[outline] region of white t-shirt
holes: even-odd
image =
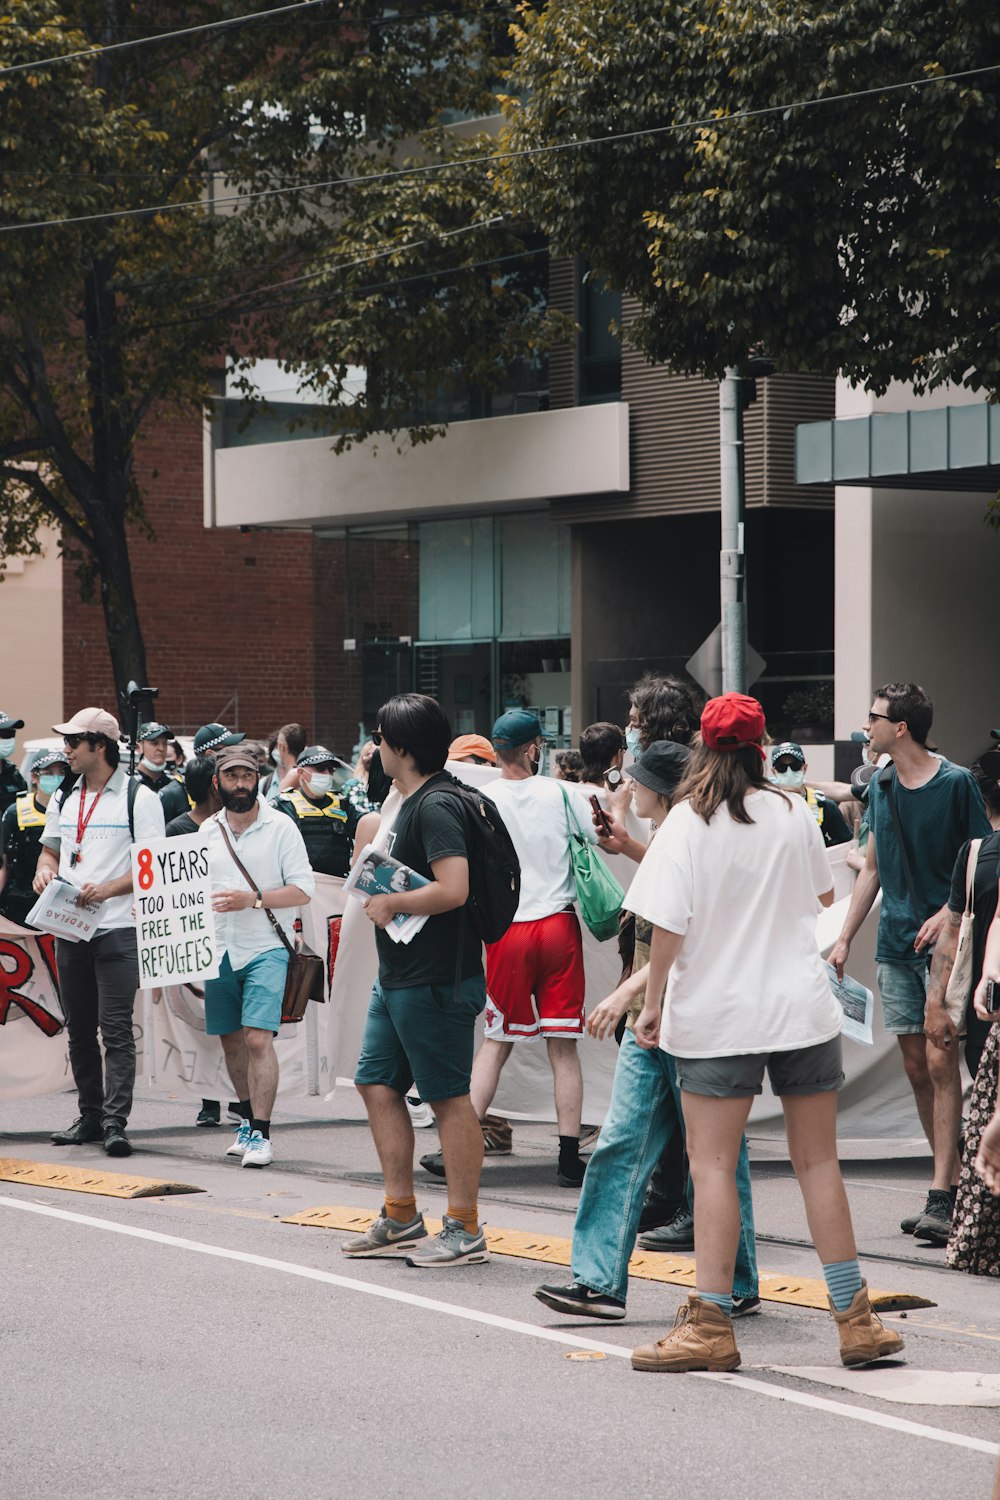
[[[596,837],[590,806],[575,785],[542,776],[534,776],[529,779],[495,779],[483,788],[483,794],[497,806],[513,841],[521,867],[520,897],[515,922],[520,923],[542,919],[563,910],[575,900],[575,882],[570,857],[569,828],[563,794],[563,788],[570,800],[582,833],[595,843]]]
[[[41,843],[59,855],[59,877],[80,889],[87,883],[102,884],[131,874],[131,838],[128,813],[128,778],[123,766],[118,765],[100,794],[87,792],[81,778],[62,802],[56,794],[49,801]],[[139,783],[133,807],[133,821],[136,843],[164,836],[164,815],[158,795]],[[108,899],[101,904],[99,932],[135,927],[132,891]],[[86,827],[78,847],[81,788],[85,796],[84,815]],[[74,851],[79,857],[73,864]]]
[[[789,1050],[818,1044],[840,1033],[842,1014],[830,988],[816,942],[815,927],[819,895],[832,889],[833,879],[822,836],[805,799],[761,791],[750,794],[745,802],[753,824],[735,823],[724,804],[707,825],[686,801],[673,807],[635,875],[623,905],[656,925],[685,938],[669,974],[659,1045],[677,1057],[706,1057]]]

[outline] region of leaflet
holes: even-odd
[[[57,876],[52,879],[25,918],[25,925],[72,942],[89,941],[100,925],[101,902],[79,903],[79,887]]]
[[[363,902],[374,895],[391,895],[418,888],[430,883],[427,878],[370,844],[364,847],[346,880],[343,889]],[[426,922],[426,915],[402,913],[396,913],[384,931],[390,939],[398,943],[409,943]]]
[[[872,1029],[874,1000],[873,992],[845,974],[843,981],[837,978],[836,970],[828,963],[824,963],[833,994],[843,1008],[842,1034],[864,1045],[873,1045]]]

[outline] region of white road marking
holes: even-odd
[[[0,1195],[0,1208],[10,1208],[170,1247],[278,1272],[481,1324],[564,1346],[599,1351],[616,1358],[630,1359],[631,1349],[519,1321],[306,1266],[171,1235],[113,1221]],[[995,1456],[1000,1454],[1000,1445],[963,1434],[951,1432],[755,1380],[739,1374],[698,1373],[693,1376],[757,1394],[918,1437]]]

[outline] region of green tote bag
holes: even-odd
[[[565,790],[561,788],[566,811],[570,853],[574,874],[577,900],[582,918],[592,935],[601,942],[618,935],[619,915],[624,895],[623,888],[605,864],[594,844],[585,835]]]

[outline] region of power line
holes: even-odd
[[[167,32],[144,36],[121,42],[102,45],[0,68],[0,77],[36,70],[74,60],[91,59],[159,42],[179,39],[211,31],[218,31],[244,25],[265,18],[271,18],[328,4],[331,0],[296,0],[296,2],[270,10],[256,12]]]
[[[0,234],[169,213],[194,208],[201,209],[244,204],[259,199],[381,183],[450,170],[557,153],[706,128],[716,129],[727,124],[779,115],[786,117],[792,112],[834,103],[843,103],[948,81],[955,81],[1000,71],[1000,63],[948,74],[939,74],[833,95],[821,95],[802,100],[629,131],[442,162],[372,174],[331,179],[314,183],[300,183],[219,197],[192,200],[0,226]],[[308,0],[308,3],[326,3],[326,0]]]

